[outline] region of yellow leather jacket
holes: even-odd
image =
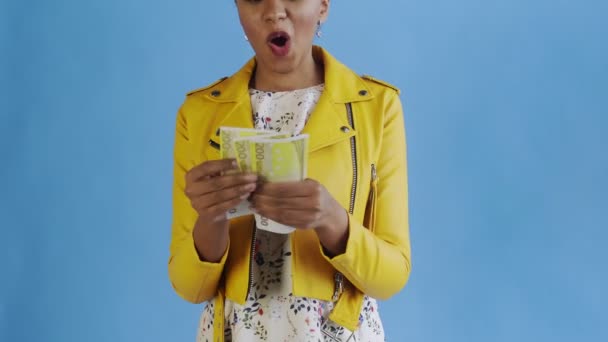
[[[303,131],[310,135],[309,148],[308,176],[320,182],[349,213],[349,234],[345,253],[332,258],[325,255],[314,230],[296,230],[291,237],[293,284],[293,295],[337,302],[329,318],[351,330],[356,330],[364,294],[379,299],[387,299],[402,289],[408,280],[411,265],[408,217],[408,198],[405,133],[401,103],[396,88],[370,77],[359,77],[320,47],[314,46],[313,53],[317,62],[325,64],[325,89]],[[255,232],[253,216],[237,218],[230,222],[230,243],[219,264],[200,261],[195,249],[192,232],[197,216],[184,192],[186,171],[207,160],[220,159],[218,127],[227,126],[254,128],[248,87],[255,65],[255,59],[251,59],[240,71],[209,86],[189,93],[178,113],[174,151],[173,216],[169,266],[169,277],[176,292],[188,302],[199,303],[216,298],[215,332],[223,332],[223,302],[226,297],[237,303],[244,303],[250,286],[251,255]]]

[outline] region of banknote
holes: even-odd
[[[272,131],[267,131],[249,128],[228,127],[222,126],[224,127],[220,127],[220,156],[222,159],[231,158],[236,158],[236,153],[233,142],[236,139],[245,137],[266,136],[276,135],[279,133]]]
[[[286,139],[291,137],[292,135],[276,133],[278,134],[273,134],[253,136],[246,136],[232,139],[232,149],[234,152],[240,172],[256,172],[254,166],[255,142],[256,140],[261,138],[266,139],[271,139],[274,141],[281,139]]]
[[[233,158],[238,160],[234,142],[236,140],[248,137],[257,137],[266,136],[268,137],[278,135],[278,132],[245,128],[227,127],[220,127],[220,159]],[[251,210],[249,209],[250,205],[249,201],[243,200],[241,203],[227,212],[227,218],[231,219],[242,216],[252,214]],[[227,173],[235,173],[239,171],[235,170]],[[246,169],[241,169],[240,171],[249,171]]]
[[[250,139],[250,158],[252,161],[249,167],[266,181],[271,182],[280,182],[299,181],[306,178],[308,157],[308,146],[309,136],[305,134],[294,137],[286,138],[262,137],[257,137]],[[293,232],[295,228],[284,225],[264,217],[258,214],[254,214],[258,228],[277,233],[287,234]]]

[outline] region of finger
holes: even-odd
[[[266,207],[273,207],[279,209],[288,209],[312,211],[318,211],[322,210],[321,205],[317,197],[292,197],[284,198],[264,195],[256,191],[253,195],[251,199],[252,204],[255,208],[258,205],[262,205]]]
[[[215,160],[207,161],[194,167],[186,173],[186,182],[193,182],[206,177],[222,173],[231,170],[239,169],[235,159],[223,159],[221,160]]]
[[[290,197],[307,197],[314,196],[320,193],[322,185],[316,181],[307,179],[307,180],[295,182],[279,182],[275,183],[269,182],[262,183],[258,188],[257,193],[258,193],[270,196],[285,198]]]
[[[203,209],[197,210],[200,217],[213,219],[219,216],[224,215],[231,209],[235,207],[241,203],[245,199],[242,197],[238,197],[230,200],[219,203]]]
[[[212,207],[225,202],[229,202],[238,198],[242,200],[248,198],[255,189],[257,183],[249,183],[242,185],[236,186],[222,190],[217,192],[211,193],[196,197],[192,200],[194,205],[197,210],[204,210],[208,208]]]
[[[300,210],[294,210],[282,209],[282,210],[272,207],[261,205],[256,207],[253,211],[267,218],[279,223],[293,227],[306,228],[312,227],[318,218],[319,214],[312,211]]]
[[[237,186],[240,186],[250,184],[256,184],[257,179],[257,175],[249,173],[242,173],[210,178],[198,181],[187,185],[185,191],[186,195],[191,198],[213,193]]]

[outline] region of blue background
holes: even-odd
[[[413,273],[406,289],[381,306],[388,341],[608,341],[606,242],[608,238],[608,140],[608,52],[607,1],[505,0],[335,1],[320,43],[356,71],[382,78],[402,88],[408,138]],[[170,235],[172,156],[175,114],[186,92],[236,71],[252,53],[242,34],[232,0],[3,1],[0,6],[0,154],[0,263],[0,341],[193,341],[201,307],[185,303],[171,291],[166,268]]]

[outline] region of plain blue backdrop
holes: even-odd
[[[335,1],[320,44],[359,73],[371,74],[402,88],[408,143],[413,273],[405,290],[381,306],[388,341],[608,341],[606,244],[608,240],[608,53],[607,0]],[[170,234],[172,158],[175,113],[187,92],[236,71],[252,54],[239,25],[233,2],[200,0],[2,1],[0,7],[0,228],[0,341],[193,341],[201,306],[188,304],[172,292],[166,269]]]

